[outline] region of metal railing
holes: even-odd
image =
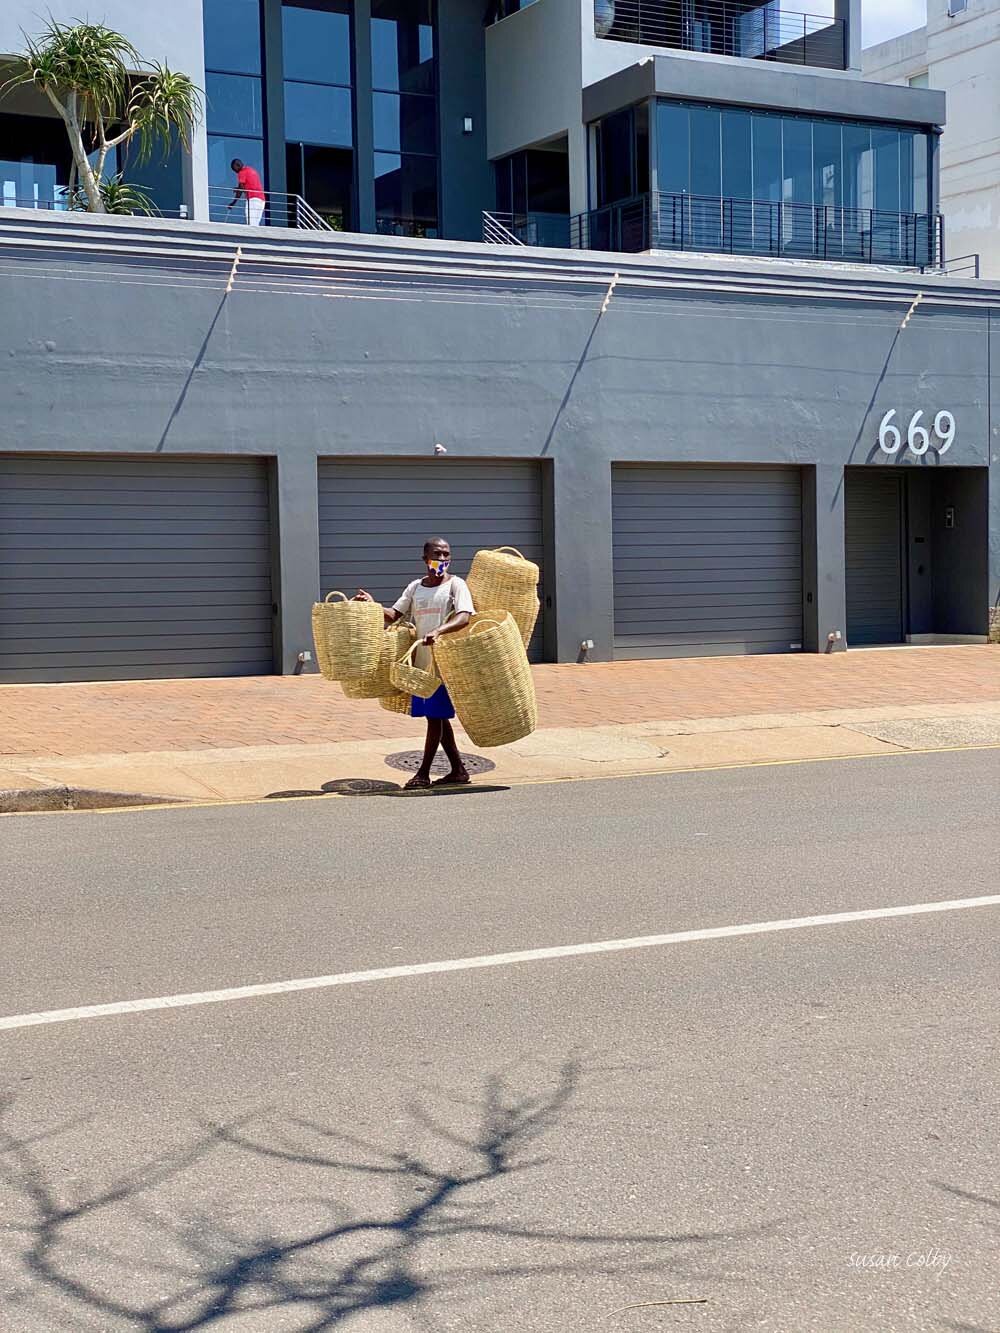
[[[950,276],[970,276],[978,279],[980,275],[980,257],[978,253],[967,255],[945,260],[936,266],[925,266],[922,271],[934,272]]]
[[[263,191],[264,198],[255,200],[242,197],[233,203],[234,188],[219,186],[209,186],[209,219],[214,222],[226,222],[310,230],[341,230],[338,215],[324,216],[299,195],[285,192]]]
[[[850,207],[733,199],[661,192],[637,197],[571,218],[571,246],[578,248],[633,252],[667,249],[874,264],[918,268],[940,268],[943,262],[943,228],[941,215],[898,212]]]
[[[570,219],[568,214],[546,213],[541,212],[515,213],[493,211],[483,213],[483,242],[494,244],[512,244],[553,248],[570,248]]]
[[[492,213],[485,210],[482,215],[483,229],[483,242],[487,244],[523,245],[526,243],[514,232],[515,219],[513,214],[505,213]]]
[[[214,186],[209,188],[209,220],[213,222],[247,224],[310,230],[340,230],[336,216],[329,218],[323,216],[299,195],[281,192],[267,191],[263,200],[253,201],[241,198],[232,204],[234,189]],[[66,212],[83,211],[71,209],[63,187],[57,187],[55,198],[0,196],[0,206],[23,208],[45,211]],[[130,215],[160,217],[187,220],[190,213],[186,205],[171,209],[160,209],[153,200],[152,211],[136,210]]]
[[[744,58],[772,60],[816,67],[846,69],[845,21],[787,10],[776,0],[754,7],[736,0],[595,0],[595,35],[610,40]]]

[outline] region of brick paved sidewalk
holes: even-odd
[[[1000,701],[1000,646],[971,646],[850,652],[831,655],[772,656],[540,666],[536,670],[541,727],[567,727],[893,705]],[[0,755],[46,757],[290,745],[397,737],[422,733],[423,724],[385,712],[373,702],[346,700],[339,689],[311,676],[0,687]]]

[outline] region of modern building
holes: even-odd
[[[857,0],[822,18],[731,0],[552,0],[482,7],[464,0],[182,0],[169,7],[104,0],[100,15],[148,56],[185,70],[207,89],[207,112],[190,151],[159,165],[119,164],[157,198],[159,218],[67,214],[60,200],[70,163],[54,118],[32,93],[0,106],[0,389],[6,409],[0,449],[0,681],[293,672],[310,646],[309,609],[319,592],[362,585],[388,599],[414,574],[424,536],[444,531],[461,567],[480,545],[514,544],[543,565],[543,612],[533,653],[555,660],[802,651],[986,636],[1000,596],[1000,339],[992,336],[1000,289],[946,273],[937,200],[942,93],[862,80]],[[263,228],[229,222],[233,156],[259,168],[269,194]],[[0,14],[0,52],[14,52],[35,11],[17,0]]]
[[[947,98],[948,124],[940,148],[940,203],[950,256],[978,255],[981,275],[1000,280],[1000,0],[927,0],[927,25],[862,51],[864,78],[894,85],[942,90]]]

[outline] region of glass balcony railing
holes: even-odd
[[[844,20],[788,10],[775,0],[755,5],[739,0],[595,0],[595,35],[604,39],[749,59],[770,60],[815,67],[846,69],[845,30]]]
[[[633,253],[659,249],[875,264],[918,268],[939,267],[943,262],[943,221],[939,214],[922,214],[849,207],[720,198],[663,193],[647,194],[570,218],[570,247]]]

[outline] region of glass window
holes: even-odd
[[[909,77],[907,81],[908,86],[912,88],[920,88],[924,89],[929,88],[929,73],[925,71],[916,75]]]
[[[231,186],[235,188],[235,176],[230,165],[233,159],[243,160],[244,164],[255,168],[266,185],[265,166],[262,141],[229,136],[208,135],[208,169],[210,186]]]
[[[783,154],[782,187],[782,198],[785,202],[807,204],[812,204],[812,124],[809,120],[797,118],[785,118],[782,122]]]
[[[206,78],[206,94],[208,123],[212,131],[227,134],[254,136],[263,134],[263,119],[261,97],[261,79],[227,74],[207,73]]]
[[[284,86],[285,132],[286,141],[348,147],[353,145],[351,89],[304,83],[286,82]]]
[[[374,93],[373,98],[374,146],[378,150],[393,152],[412,152],[434,154],[437,146],[436,123],[436,102],[434,98],[386,93]]]
[[[914,151],[913,142],[915,136],[912,132],[903,131],[899,132],[899,186],[900,210],[906,212],[914,211],[913,204],[914,191],[913,186]]]
[[[872,132],[872,151],[874,159],[875,192],[874,207],[878,210],[896,212],[900,211],[899,166],[899,133],[896,129],[876,128]]]
[[[5,206],[31,207],[39,204],[54,207],[57,202],[64,203],[62,188],[57,185],[56,166],[30,160],[0,161],[0,201]]]
[[[252,74],[261,74],[261,33],[259,0],[204,0],[203,8],[205,49],[205,63],[207,68]]]
[[[762,115],[753,117],[752,137],[753,141],[753,198],[758,201],[773,201],[781,198],[782,186],[781,121],[777,116]]]
[[[372,0],[371,14],[372,76],[374,89],[415,93],[432,93],[435,87],[435,63],[432,0]]]
[[[514,158],[506,158],[494,163],[496,196],[496,209],[498,213],[511,213],[513,209],[511,175]]]
[[[751,120],[748,111],[724,110],[721,119],[722,155],[722,195],[728,198],[750,200],[753,196],[751,143]]]
[[[648,193],[650,186],[649,176],[650,170],[649,118],[650,112],[648,103],[642,103],[634,108],[635,158],[635,192],[639,195]]]
[[[374,157],[376,221],[378,230],[383,234],[437,236],[437,166],[435,158],[375,152]]]
[[[690,115],[688,106],[661,101],[657,108],[657,148],[658,188],[660,192],[682,194],[690,191]]]
[[[601,206],[632,197],[634,190],[634,134],[632,113],[630,109],[607,117],[599,124],[598,153],[598,205]]]
[[[282,34],[284,77],[291,80],[348,86],[352,84],[351,27],[350,14],[346,3],[302,0],[285,0],[282,10]]]
[[[720,113],[718,109],[709,107],[692,107],[690,111],[690,168],[691,190],[693,194],[719,198],[721,194],[721,162]]]
[[[873,179],[871,145],[871,131],[866,125],[846,124],[843,128],[843,201],[846,208],[867,209],[873,207]]]
[[[929,209],[928,173],[929,167],[929,137],[924,133],[914,133],[913,138],[913,212],[926,213]]]
[[[840,206],[842,202],[842,128],[839,123],[817,120],[813,127],[813,199],[816,204],[829,207]]]

